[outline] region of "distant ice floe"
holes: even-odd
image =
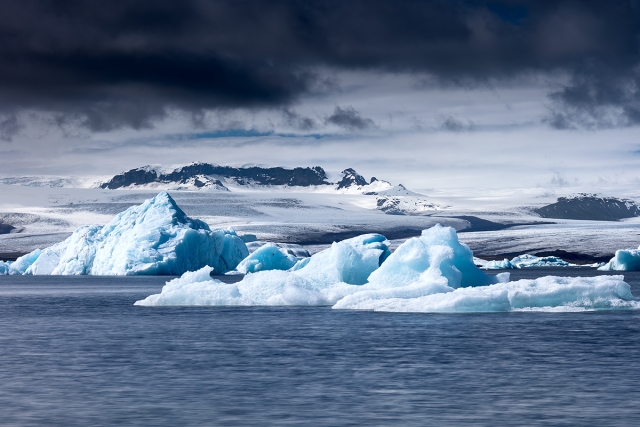
[[[598,268],[598,270],[605,271],[640,271],[640,247],[637,249],[627,249],[617,250],[614,257],[607,263]]]
[[[154,275],[159,274],[176,275],[210,266],[218,274],[234,269],[248,254],[246,246],[233,230],[210,229],[206,223],[188,217],[168,194],[163,192],[139,205],[130,208],[118,215],[107,225],[84,226],[78,229],[67,239],[43,250],[36,250],[18,259],[8,267],[9,274],[56,275],[134,275],[139,274]]]
[[[475,266],[471,249],[459,242],[454,228],[437,226],[422,232],[422,237],[407,240],[391,255],[388,250],[389,242],[381,235],[366,235],[336,243],[330,248],[302,261],[288,271],[274,270],[249,274],[236,284],[225,284],[209,277],[210,267],[188,273],[167,283],[159,294],[152,295],[134,304],[141,306],[161,306],[190,305],[207,306],[226,305],[258,306],[262,305],[303,306],[331,305],[335,309],[353,309],[398,312],[438,312],[449,313],[472,312],[545,311],[576,311],[610,309],[640,309],[640,302],[634,298],[623,276],[575,277],[545,277],[534,280],[509,281],[509,274],[488,275]]]
[[[566,267],[574,265],[554,256],[540,257],[529,254],[525,254],[514,257],[512,260],[505,259],[501,260],[487,261],[481,260],[482,262],[480,266],[481,269],[489,270],[494,269],[517,269],[531,267]],[[475,262],[478,264],[478,257]]]

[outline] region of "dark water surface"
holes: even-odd
[[[158,292],[167,278],[44,277],[0,277],[0,425],[67,426],[114,425],[155,426],[352,426],[533,426],[640,426],[640,311],[575,313],[407,314],[339,311],[328,308],[163,308],[134,307],[132,302]],[[538,269],[512,272],[514,279],[552,274],[593,275],[595,270]],[[640,274],[625,273],[635,295],[640,297]]]

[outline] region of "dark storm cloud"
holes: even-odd
[[[7,141],[12,141],[13,137],[20,131],[21,127],[19,123],[15,114],[7,114],[0,117],[0,140]]]
[[[368,129],[374,127],[374,123],[371,119],[364,117],[351,106],[343,107],[336,106],[333,114],[326,118],[325,123],[336,125],[350,131]]]
[[[460,132],[473,130],[475,126],[473,122],[469,120],[465,123],[458,119],[452,116],[442,116],[441,119],[441,124],[440,128],[447,131],[454,132]]]
[[[282,113],[283,113],[284,120],[287,125],[297,130],[304,131],[309,131],[315,129],[317,125],[316,121],[312,118],[303,116],[296,112],[288,108],[284,108]]]
[[[301,95],[317,89],[322,82],[312,70],[321,67],[356,70],[401,71],[432,74],[443,83],[493,81],[529,73],[564,71],[574,78],[570,85],[553,93],[553,114],[549,121],[569,127],[587,121],[602,123],[602,108],[617,115],[616,125],[637,124],[639,117],[636,67],[639,63],[640,8],[637,1],[486,1],[348,0],[226,0],[222,1],[182,0],[95,1],[91,0],[0,0],[0,108],[9,114],[25,107],[54,112],[79,120],[93,130],[106,130],[124,125],[140,128],[152,126],[153,120],[164,117],[169,107],[192,111],[196,119],[200,110],[235,107],[287,107]]]

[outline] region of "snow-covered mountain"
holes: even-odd
[[[332,185],[327,180],[326,172],[320,166],[312,167],[287,169],[279,167],[267,168],[255,166],[241,168],[204,163],[194,163],[173,170],[169,172],[164,172],[160,169],[149,166],[133,169],[119,174],[101,184],[99,188],[108,189],[133,188],[153,184],[193,186],[195,189],[215,186],[227,188],[223,185],[223,180],[229,180],[239,186],[297,186],[304,187],[320,185]]]
[[[606,221],[616,221],[622,219],[640,216],[640,208],[634,201],[627,199],[621,199],[613,197],[606,197],[596,194],[582,193],[570,196],[558,198],[556,203],[550,204],[534,210],[542,217],[545,218],[564,219],[583,220]]]
[[[373,177],[368,181],[351,167],[342,171],[335,182],[330,181],[323,167],[298,167],[291,169],[279,167],[262,167],[258,166],[240,167],[223,166],[205,163],[194,163],[171,170],[166,170],[161,167],[146,166],[123,172],[98,185],[101,189],[137,189],[204,190],[233,191],[234,187],[240,188],[249,187],[256,189],[264,189],[276,187],[321,188],[331,189],[343,194],[361,194],[372,195],[381,194],[393,190],[394,186],[388,182]],[[402,190],[408,191],[400,184]]]

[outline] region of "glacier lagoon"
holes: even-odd
[[[543,424],[637,425],[640,410],[628,403],[638,400],[640,311],[633,295],[640,293],[640,273],[609,273],[583,268],[535,268],[487,273],[475,267],[470,249],[459,242],[453,228],[436,226],[402,244],[392,255],[385,237],[374,233],[339,242],[310,258],[298,259],[284,249],[268,246],[251,258],[244,252],[246,276],[210,276],[210,266],[168,281],[164,276],[0,276],[0,385],[0,408],[8,425],[283,425],[520,425]],[[76,272],[95,263],[94,253],[75,264],[63,250],[52,253],[56,266],[80,266]],[[182,243],[179,237],[156,259],[154,268],[176,258],[167,255]],[[26,273],[46,250],[22,258]],[[151,250],[168,241],[143,232]],[[88,249],[81,239],[71,237],[65,247]],[[222,233],[243,248],[233,232]],[[122,275],[144,271],[121,269]]]
[[[589,425],[637,426],[639,418],[640,382],[640,311],[453,314],[382,313],[369,311],[333,310],[329,307],[137,307],[132,303],[160,291],[167,278],[155,276],[0,276],[0,403],[4,425],[84,426],[88,425],[191,426],[347,425],[460,426]],[[567,267],[563,268],[511,270],[511,280],[531,280],[544,276],[592,276],[620,274]],[[640,294],[640,272],[623,273],[634,294]],[[232,282],[236,277],[217,277]]]

